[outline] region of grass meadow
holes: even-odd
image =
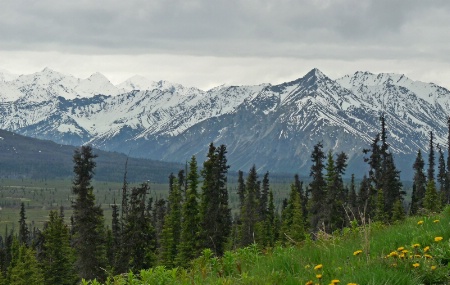
[[[377,223],[368,223],[364,225],[354,225],[331,235],[321,234],[293,246],[283,247],[261,250],[256,245],[234,251],[226,252],[222,258],[214,257],[210,250],[205,250],[202,256],[193,261],[186,269],[181,268],[167,269],[160,267],[143,270],[137,275],[130,273],[110,278],[105,284],[268,284],[362,284],[366,285],[395,284],[449,284],[450,266],[450,208],[446,208],[441,214],[431,214],[408,218],[403,222],[388,226]],[[95,281],[84,281],[84,284],[101,284]]]

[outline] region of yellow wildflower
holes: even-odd
[[[309,263],[307,266],[306,264],[304,268],[306,269],[309,269],[310,267]]]
[[[414,246],[412,247],[416,248],[420,247],[420,244],[417,243],[412,245]]]
[[[432,267],[431,265],[431,270],[434,270],[438,267],[434,265]]]
[[[322,269],[323,265],[321,264],[319,264],[315,266],[314,269],[315,270],[317,270]]]
[[[427,246],[424,248],[424,252],[428,252],[430,248],[431,247]]]
[[[401,252],[405,254],[409,252],[408,250],[402,250]]]
[[[399,251],[403,251],[404,249],[404,247],[400,247],[396,250]]]
[[[395,251],[392,252],[388,255],[391,257],[397,257],[398,255],[399,254]]]
[[[416,268],[420,266],[420,264],[419,263],[415,263],[411,265],[415,268]]]
[[[305,285],[312,285],[315,283],[311,280],[310,280],[306,282]]]
[[[362,253],[362,250],[358,250],[353,253],[354,256],[358,255]]]
[[[439,223],[441,221],[437,220],[432,221],[435,223]]]
[[[404,255],[403,253],[399,255],[399,258],[405,258],[405,253]]]
[[[424,257],[430,259],[432,258],[432,256],[428,254],[424,254]]]
[[[421,225],[425,222],[422,220],[421,220],[417,222],[417,225]]]
[[[359,285],[356,283],[349,283],[346,285]]]
[[[435,242],[439,242],[443,240],[443,237],[436,237],[434,238]]]
[[[322,274],[317,274],[316,277],[317,279],[321,279],[322,278]]]
[[[421,255],[417,254],[413,256],[416,258],[421,258]]]
[[[334,279],[330,282],[335,285],[336,284],[340,283],[340,280],[336,279]]]

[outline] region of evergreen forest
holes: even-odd
[[[238,172],[236,192],[238,199],[237,207],[231,207],[229,196],[227,146],[210,144],[203,163],[192,156],[184,169],[170,175],[167,180],[169,191],[167,198],[151,196],[151,185],[147,182],[131,186],[127,181],[128,169],[124,172],[120,199],[112,203],[112,217],[106,217],[96,198],[93,183],[97,156],[90,145],[82,146],[73,152],[72,204],[70,217],[66,217],[63,207],[49,212],[48,220],[42,228],[33,227],[28,223],[25,204],[21,202],[19,228],[7,230],[0,238],[0,284],[263,284],[338,284],[340,280],[325,276],[356,276],[344,266],[352,264],[351,258],[367,264],[376,256],[383,258],[371,268],[381,271],[389,280],[382,284],[415,284],[403,279],[402,271],[387,273],[393,267],[405,267],[408,273],[415,268],[432,268],[412,276],[415,281],[426,284],[444,284],[449,281],[450,246],[431,248],[437,253],[435,258],[424,258],[430,252],[422,246],[430,242],[414,230],[418,226],[427,227],[428,234],[439,235],[440,225],[450,219],[447,206],[450,202],[450,155],[450,131],[447,149],[434,142],[433,132],[429,132],[429,149],[427,154],[418,149],[415,162],[411,166],[414,176],[411,196],[407,197],[389,143],[385,118],[380,116],[380,131],[364,151],[368,171],[365,176],[344,181],[348,158],[346,153],[325,150],[319,141],[311,151],[309,181],[304,183],[297,174],[292,177],[288,197],[278,204],[271,185],[269,172],[259,173],[255,164],[248,170]],[[345,284],[378,284],[368,275],[356,277]],[[249,277],[250,272],[264,267],[256,275],[266,276],[266,280]],[[448,242],[449,232],[435,238],[435,242]],[[392,237],[394,250],[378,249],[392,241],[387,237]],[[401,262],[400,254],[411,257],[406,266]],[[264,256],[277,259],[277,265],[268,266],[269,261]],[[409,241],[402,231],[407,231],[417,240]],[[329,260],[342,254],[337,265]],[[347,248],[348,244],[359,246],[352,251]],[[371,243],[372,237],[378,234],[379,239]],[[395,262],[387,262],[388,258],[397,258]]]

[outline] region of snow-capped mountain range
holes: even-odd
[[[354,172],[360,174],[368,169],[362,166],[362,149],[367,148],[380,127],[379,117],[383,112],[386,118],[390,145],[402,172],[411,172],[411,164],[418,149],[426,150],[428,146],[428,133],[433,130],[438,144],[446,146],[447,128],[447,118],[450,114],[450,91],[434,84],[415,81],[399,74],[374,74],[367,72],[358,72],[333,80],[315,68],[300,79],[276,85],[264,84],[252,86],[221,86],[205,91],[164,81],[155,82],[140,76],[135,76],[116,86],[100,73],[96,73],[84,80],[47,69],[28,75],[15,76],[0,69],[0,128],[34,137],[48,139],[61,143],[76,145],[88,143],[102,149],[123,152],[133,156],[183,162],[195,155],[202,161],[210,142],[227,145],[229,163],[233,169],[248,170],[254,163],[259,168],[270,171],[308,173],[313,145],[320,141],[324,143],[324,150],[343,151],[350,156],[348,174]]]

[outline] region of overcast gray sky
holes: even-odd
[[[214,0],[84,0],[72,1],[50,0],[2,0],[0,12],[0,67],[17,74],[38,72],[47,66],[60,72],[84,78],[97,71],[102,73],[116,84],[136,74],[155,80],[163,79],[205,89],[222,84],[242,84],[277,83],[301,77],[315,66],[332,78],[359,71],[403,73],[412,79],[436,83],[450,89],[450,0]]]

